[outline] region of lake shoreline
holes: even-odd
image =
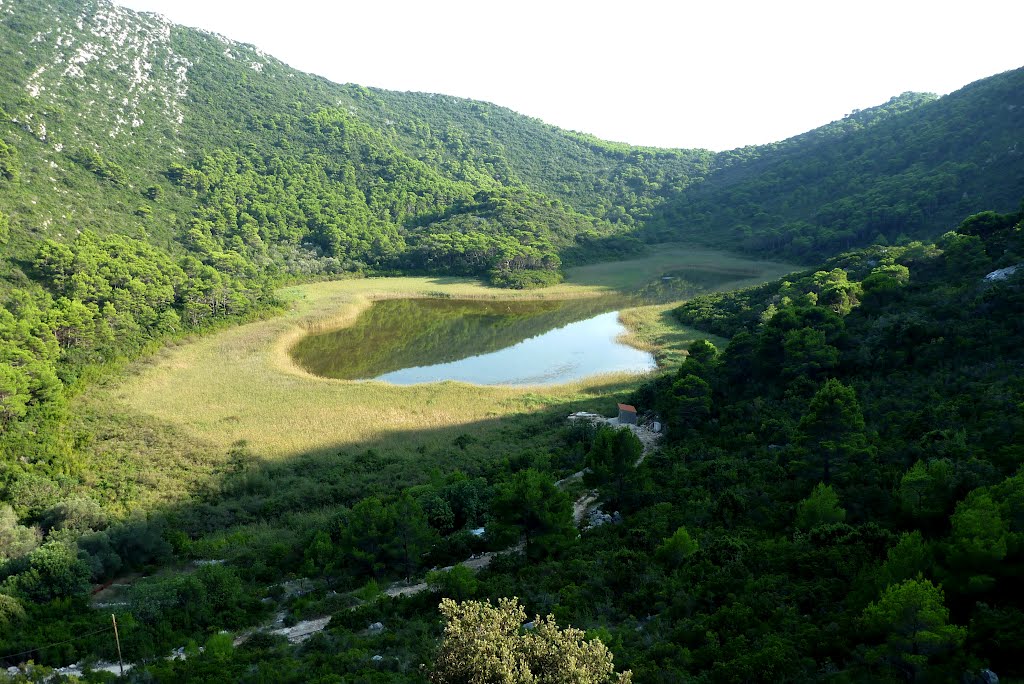
[[[652,353],[621,343],[628,332],[617,316],[624,299],[617,296],[594,297],[535,300],[480,300],[445,298],[378,299],[339,328],[311,331],[288,348],[293,362],[305,371],[321,378],[380,381],[401,385],[451,380],[486,386],[526,386],[547,387],[610,372],[646,373],[657,369]]]
[[[555,300],[599,297],[639,287],[678,265],[702,262],[701,268],[712,269],[718,261],[729,271],[738,272],[739,265],[766,270],[736,283],[740,287],[780,276],[789,267],[706,251],[697,254],[680,246],[652,251],[649,259],[572,268],[569,282],[541,290],[523,291],[500,290],[463,278],[406,277],[339,280],[286,287],[278,292],[288,308],[282,315],[229,328],[163,348],[135,363],[117,379],[91,387],[75,398],[73,407],[84,424],[116,426],[83,456],[86,468],[95,474],[96,485],[131,486],[131,507],[149,501],[178,500],[228,464],[234,451],[241,448],[260,459],[330,456],[366,445],[415,461],[420,449],[458,436],[501,429],[502,421],[513,417],[588,410],[605,411],[607,403],[626,398],[647,376],[624,375],[598,376],[554,387],[486,387],[453,382],[401,387],[321,378],[304,371],[290,359],[289,346],[310,331],[345,324],[378,299],[424,297],[500,300]],[[646,345],[665,345],[661,363],[667,369],[682,357],[673,357],[670,347],[684,348],[694,339],[710,337],[672,323],[666,309],[642,307],[622,311],[631,335]]]

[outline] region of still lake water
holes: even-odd
[[[625,330],[613,308],[619,303],[611,299],[558,302],[488,302],[442,299],[387,300],[375,303],[348,328],[307,336],[291,350],[297,363],[316,375],[347,379],[371,379],[402,385],[452,380],[484,385],[529,385],[560,384],[604,372],[647,372],[657,367],[652,355],[615,341]]]
[[[627,329],[619,322],[617,310],[549,331],[495,352],[470,357],[453,362],[407,368],[380,375],[374,379],[397,384],[411,384],[451,380],[486,385],[526,385],[559,384],[601,373],[616,372],[644,372],[657,368],[652,354],[615,341]]]

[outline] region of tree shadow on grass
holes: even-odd
[[[548,471],[555,479],[581,469],[583,456],[568,433],[567,415],[582,410],[613,415],[618,401],[630,400],[637,380],[612,379],[589,386],[570,399],[527,393],[515,398],[522,408],[513,414],[431,429],[388,431],[361,443],[339,443],[312,451],[270,459],[258,457],[259,445],[239,442],[225,450],[191,442],[180,430],[150,417],[125,414],[115,423],[105,423],[100,415],[78,427],[101,433],[92,448],[103,452],[81,480],[88,493],[104,492],[108,501],[136,498],[135,510],[103,533],[116,542],[80,545],[84,553],[102,552],[102,569],[94,571],[94,589],[131,572],[133,585],[154,592],[151,603],[137,604],[131,587],[123,592],[125,603],[95,605],[89,612],[79,600],[32,609],[32,630],[0,642],[16,656],[1,663],[7,667],[30,659],[50,665],[65,665],[87,654],[113,657],[103,634],[68,641],[54,636],[103,629],[112,610],[124,622],[130,648],[158,659],[189,637],[201,642],[223,625],[235,629],[265,621],[270,606],[293,605],[267,595],[268,587],[311,574],[323,581],[325,568],[309,569],[308,550],[320,535],[336,534],[346,512],[368,496],[391,502],[406,488],[444,485],[454,474],[492,486],[517,471],[532,467]],[[200,581],[220,581],[202,562],[215,562],[240,581],[248,618],[208,616],[185,623],[203,612],[180,592]],[[167,615],[168,624],[144,624],[132,613],[140,609]],[[342,592],[354,589],[367,578],[349,575],[343,580],[332,579],[333,588]],[[377,578],[385,583],[404,575],[399,569],[384,567]],[[315,605],[334,606],[323,587]],[[468,543],[465,530],[453,549]],[[162,487],[171,491],[162,498],[156,495]],[[110,553],[122,555],[112,563]],[[154,496],[139,496],[148,489]]]
[[[426,484],[455,472],[490,480],[507,469],[508,462],[544,461],[558,477],[579,470],[580,463],[564,453],[567,447],[564,432],[569,414],[583,410],[614,416],[617,402],[628,399],[636,381],[615,381],[587,388],[586,397],[553,401],[548,397],[527,394],[520,398],[525,409],[514,414],[433,429],[392,431],[359,443],[343,443],[268,461],[253,454],[259,445],[239,442],[224,457],[217,477],[208,478],[193,498],[163,507],[163,512],[190,535],[196,536],[235,525],[275,525],[302,513],[349,506],[368,496],[390,497],[409,487]],[[529,410],[532,401],[538,408]]]

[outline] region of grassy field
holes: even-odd
[[[640,307],[621,310],[619,318],[629,331],[619,340],[634,347],[652,352],[661,368],[676,366],[685,358],[684,350],[694,341],[705,338],[721,350],[728,343],[727,339],[682,325],[672,317],[671,310],[678,306],[678,302]]]
[[[644,256],[622,261],[600,263],[573,268],[566,270],[567,282],[572,286],[602,290],[629,291],[667,274],[687,273],[699,278],[701,274],[715,275],[721,289],[735,289],[775,279],[800,268],[796,265],[777,262],[755,260],[734,254],[715,250],[692,248],[676,243],[651,246]]]
[[[290,308],[284,315],[231,329],[164,350],[136,364],[121,380],[91,389],[78,399],[77,409],[93,439],[92,487],[108,493],[108,499],[145,504],[182,498],[225,469],[233,454],[243,450],[264,462],[310,455],[321,457],[370,448],[412,459],[464,432],[480,436],[500,434],[505,418],[579,409],[612,411],[616,396],[622,397],[640,380],[635,376],[600,376],[562,386],[529,388],[483,387],[452,382],[402,387],[380,383],[336,380],[312,376],[292,363],[288,348],[310,330],[344,326],[376,299],[400,297],[517,298],[563,299],[632,291],[670,271],[691,269],[735,275],[730,288],[763,281],[793,270],[790,266],[674,246],[655,250],[648,257],[615,264],[597,264],[570,270],[566,283],[539,291],[510,291],[487,287],[475,281],[453,278],[393,278],[344,280],[289,287],[279,292]],[[621,315],[632,331],[629,342],[656,352],[662,361],[680,358],[664,351],[703,335],[675,324],[667,314],[670,304],[629,309]]]

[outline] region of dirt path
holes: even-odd
[[[469,569],[477,572],[487,567],[491,562],[493,558],[500,554],[511,553],[522,553],[525,549],[525,544],[521,543],[499,552],[487,552],[473,556],[458,564]],[[427,590],[428,586],[425,582],[411,584],[407,582],[395,582],[382,592],[390,597],[411,596]],[[455,566],[447,566],[439,570],[443,572],[451,571]]]
[[[635,463],[635,466],[639,466],[645,459],[658,445],[662,437],[662,433],[653,431],[644,426],[627,425],[628,428],[636,435],[643,445],[643,450],[640,456]]]
[[[589,468],[585,468],[556,482],[554,485],[560,489],[564,489],[564,487],[576,481],[581,480],[584,475],[589,472]]]
[[[418,594],[428,589],[428,585],[424,582],[413,584],[408,584],[403,582],[399,582],[391,585],[382,592],[389,597],[412,596]]]
[[[290,627],[284,627],[269,631],[272,634],[276,634],[284,636],[292,643],[300,643],[326,628],[331,619],[330,615],[322,618],[301,621]]]

